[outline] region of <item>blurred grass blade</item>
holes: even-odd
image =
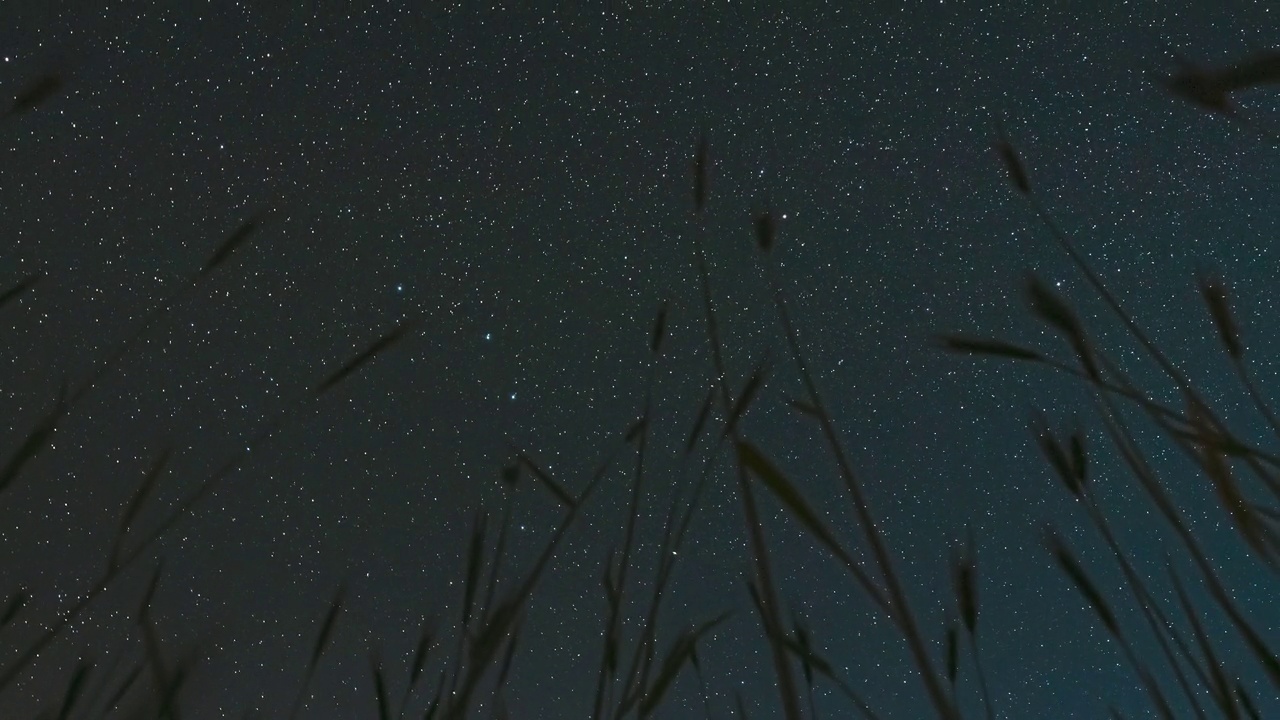
[[[0,294],[0,309],[20,296],[25,292],[35,285],[41,276],[37,273],[32,273],[25,277],[12,287]]]
[[[27,113],[48,101],[61,92],[65,86],[65,82],[61,74],[53,72],[43,74],[27,85],[17,94],[7,114],[11,117]]]
[[[474,522],[467,557],[462,610],[462,621],[460,627],[464,630],[469,627],[473,609],[483,561],[484,544],[487,527],[487,515],[478,509]]]
[[[1034,274],[1028,276],[1027,288],[1031,306],[1033,313],[1049,325],[1061,331],[1076,354],[1083,368],[1091,380],[1096,382],[1102,379],[1091,350],[1082,324],[1075,313],[1068,304]]]
[[[27,602],[29,598],[25,589],[18,589],[5,605],[3,610],[0,614],[0,627],[8,626],[14,619]]]
[[[418,641],[416,645],[414,654],[411,665],[411,671],[409,680],[409,684],[411,688],[416,685],[421,676],[433,644],[433,633],[430,627],[424,625]]]
[[[525,453],[519,453],[518,458],[522,466],[530,471],[552,494],[556,499],[567,507],[573,508],[577,502],[574,497],[546,472],[536,464]]]
[[[173,453],[173,446],[166,446],[161,452],[159,456],[145,475],[123,512],[118,527],[118,533],[123,534],[128,530],[145,500],[151,493],[157,481],[167,467]]]
[[[953,548],[952,559],[952,578],[953,588],[962,621],[970,637],[975,635],[978,612],[977,581],[976,561],[973,536],[970,529],[965,546]]]
[[[339,615],[344,605],[346,590],[345,583],[341,583],[336,590],[322,623],[311,653],[309,663],[312,667],[318,662],[328,646]]]
[[[1248,715],[1251,720],[1262,720],[1261,714],[1251,698],[1246,691],[1242,683],[1237,679],[1235,685],[1235,697],[1239,700],[1240,704]]]
[[[655,355],[660,354],[663,342],[666,336],[666,329],[669,301],[664,300],[658,311],[654,321],[651,334],[650,347],[651,353]]]
[[[437,712],[441,707],[446,681],[443,671],[437,681],[436,690],[423,715],[423,720],[434,720]]]
[[[320,659],[328,646],[338,618],[344,605],[346,592],[346,585],[344,581],[337,588],[323,619],[304,673],[303,679],[288,717],[295,719],[305,703],[310,682]]]
[[[627,430],[624,436],[624,440],[628,443],[633,443],[637,441],[645,430],[648,423],[648,416],[642,416]]]
[[[370,654],[369,658],[371,673],[373,678],[378,711],[378,720],[391,720],[392,715],[389,704],[389,698],[384,676],[382,670],[382,664],[376,652]]]
[[[266,216],[265,211],[260,211],[252,216],[243,223],[225,240],[218,247],[199,272],[200,276],[208,275],[227,260],[233,252],[244,245],[256,232],[264,221]]]
[[[1090,604],[1108,631],[1117,638],[1121,637],[1115,616],[1101,593],[1089,578],[1071,551],[1063,542],[1056,532],[1051,528],[1046,531],[1045,539],[1047,547],[1054,556],[1060,567]]]
[[[661,702],[669,687],[685,664],[689,662],[697,642],[705,635],[726,619],[731,614],[727,611],[718,616],[694,628],[686,630],[677,636],[664,659],[660,670],[639,706],[639,717],[644,718],[649,717]]]
[[[141,677],[144,667],[140,661],[133,668],[108,699],[105,705],[104,716],[110,714],[120,703]]]
[[[711,387],[708,392],[696,415],[695,422],[689,435],[685,447],[685,454],[687,455],[692,452],[701,436],[704,427],[706,422],[709,417],[715,393],[715,388]]]
[[[1065,449],[1049,427],[1047,420],[1042,413],[1036,413],[1033,417],[1031,423],[1032,432],[1041,451],[1059,478],[1073,496],[1079,497],[1083,490],[1082,478],[1084,474],[1083,465],[1083,448],[1082,441],[1073,441],[1071,449]],[[1079,447],[1074,446],[1079,442]]]
[[[53,409],[38,421],[21,444],[0,471],[0,493],[7,489],[31,460],[35,458],[48,444],[59,422],[65,414],[66,408],[67,387],[65,381],[61,387]]]
[[[1210,424],[1207,412],[1201,403],[1193,399],[1189,403],[1187,413],[1197,437],[1199,448],[1199,460],[1202,468],[1212,483],[1216,495],[1231,519],[1238,533],[1250,548],[1265,562],[1275,568],[1277,564],[1274,551],[1275,541],[1270,535],[1269,528],[1258,521],[1252,512],[1252,508],[1231,472],[1230,466],[1218,443],[1214,441],[1215,434]]]
[[[57,718],[59,720],[68,720],[77,701],[83,692],[85,683],[94,664],[82,659],[77,665],[71,677],[64,695]]]
[[[953,687],[955,686],[958,670],[959,649],[958,648],[958,630],[953,622],[946,628],[945,642],[946,673],[949,681]]]
[[[1211,277],[1201,273],[1197,279],[1199,292],[1208,309],[1225,349],[1232,358],[1240,358],[1243,354],[1243,346],[1239,337],[1239,331],[1231,312],[1225,286],[1220,278]]]
[[[700,136],[694,160],[694,183],[693,192],[695,213],[701,213],[704,209],[708,200],[711,168],[711,162],[708,136],[704,133]]]
[[[519,643],[522,628],[522,624],[518,619],[511,631],[503,657],[500,662],[498,672],[495,683],[496,687],[501,688],[504,686],[508,678]]]
[[[826,662],[814,653],[811,646],[808,630],[799,616],[793,615],[792,623],[794,636],[797,647],[801,652],[800,658],[807,685],[811,687],[813,683],[813,671],[814,665]]]
[[[1163,80],[1167,90],[1173,95],[1207,110],[1231,117],[1238,117],[1238,108],[1231,102],[1230,94],[1280,82],[1280,52],[1273,50],[1262,50],[1241,61],[1216,68],[1201,68],[1181,58],[1179,72]]]
[[[377,356],[388,349],[403,338],[411,329],[414,324],[412,320],[404,320],[392,330],[375,341],[359,354],[330,375],[315,388],[313,394],[316,398],[343,381]]]
[[[1036,275],[1029,274],[1027,280],[1028,295],[1033,313],[1045,322],[1069,338],[1083,335],[1083,329],[1075,313],[1067,303]]]
[[[762,387],[770,370],[768,365],[769,359],[766,355],[757,365],[746,381],[743,389],[728,415],[722,436],[729,436],[737,429],[737,424],[743,416],[749,409]]]
[[[1015,188],[1023,195],[1029,195],[1031,191],[1029,176],[1019,155],[1008,138],[1002,125],[997,122],[995,146],[1001,161]]]
[[[771,209],[767,208],[755,218],[754,227],[757,247],[765,254],[770,253],[776,243],[777,229],[777,223]]]
[[[163,572],[164,563],[163,559],[156,564],[154,569],[142,596],[139,602],[135,617],[140,620],[148,616]]]
[[[147,472],[122,512],[118,525],[109,561],[113,565],[118,566],[126,539],[134,521],[143,504],[152,495],[155,485],[166,469],[171,458],[173,450],[172,446],[165,446],[159,456]]]
[[[809,671],[816,673],[834,684],[846,698],[853,702],[863,716],[869,720],[879,720],[878,716],[861,696],[854,691],[844,680],[837,675],[833,665],[813,648],[810,642],[807,630],[802,631],[801,626],[796,625],[797,632],[794,637],[789,636],[783,638],[784,647],[799,659],[806,670],[806,679],[811,681]],[[751,588],[751,594],[760,612],[759,599],[754,588]]]
[[[1023,361],[1041,362],[1045,358],[1039,353],[1005,341],[966,337],[950,333],[939,338],[944,348],[950,352],[981,355],[988,355]]]
[[[800,413],[814,419],[821,420],[822,416],[820,411],[813,404],[795,398],[788,400],[788,404],[795,410]]]
[[[741,440],[737,442],[738,460],[753,473],[779,501],[783,506],[820,544],[825,546],[843,560],[853,561],[836,538],[823,524],[818,515],[794,486],[762,453],[747,441]]]
[[[1167,553],[1165,559],[1167,571],[1174,586],[1179,603],[1192,628],[1192,632],[1208,670],[1209,685],[1208,690],[1218,708],[1228,717],[1234,719],[1240,718],[1235,704],[1231,686],[1221,662],[1214,651],[1204,627]]]

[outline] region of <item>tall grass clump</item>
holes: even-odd
[[[983,613],[983,536],[971,526],[953,547],[940,549],[932,583],[913,583],[875,498],[884,480],[858,466],[805,343],[805,321],[794,312],[793,283],[775,257],[787,244],[781,220],[768,202],[750,220],[754,275],[732,278],[758,287],[764,337],[742,338],[730,331],[741,307],[723,302],[713,251],[717,144],[704,132],[692,148],[685,294],[659,302],[648,330],[643,390],[633,401],[634,412],[579,477],[555,472],[530,450],[512,444],[496,478],[502,501],[472,509],[470,531],[456,538],[461,562],[452,584],[456,605],[411,630],[412,652],[399,667],[375,640],[355,682],[368,689],[368,718],[520,717],[515,677],[541,654],[525,635],[556,560],[592,520],[609,528],[603,547],[584,549],[594,564],[596,614],[575,618],[574,627],[595,645],[590,674],[566,690],[565,716],[590,713],[592,719],[748,716],[741,695],[727,708],[709,691],[714,639],[728,632],[746,633],[763,649],[772,703],[767,717],[819,718],[818,692],[835,694],[845,717],[886,718],[878,677],[848,677],[831,655],[838,647],[795,603],[786,565],[798,542],[849,581],[835,602],[859,620],[889,628],[909,687],[929,716],[945,719],[1008,717],[982,647],[999,620]],[[1144,386],[1068,299],[1033,274],[1024,288],[1029,312],[1060,343],[1054,349],[972,333],[940,336],[947,352],[1022,364],[1080,382],[1097,413],[1093,421],[1060,429],[1063,419],[1038,411],[1029,418],[1029,435],[1063,490],[1063,506],[1096,536],[1073,538],[1050,526],[1035,541],[1114,646],[1150,712],[1161,718],[1257,718],[1280,697],[1276,636],[1244,607],[1222,566],[1223,549],[1207,544],[1171,486],[1169,464],[1152,458],[1151,431],[1187,461],[1256,567],[1257,582],[1279,590],[1280,422],[1256,376],[1225,280],[1204,272],[1196,283],[1215,342],[1269,434],[1260,439],[1242,436],[1236,408],[1219,408],[1145,329],[1050,211],[1013,139],[999,126],[992,141],[1017,201],[1029,207],[1044,239],[1069,259],[1091,292],[1178,400]],[[126,502],[112,510],[110,541],[71,605],[25,634],[13,630],[28,614],[35,579],[10,583],[0,604],[0,703],[33,687],[58,689],[33,699],[41,718],[171,718],[200,714],[183,697],[211,650],[203,645],[171,647],[157,627],[167,571],[161,542],[300,414],[324,406],[338,388],[421,331],[418,318],[366,329],[345,361],[327,366],[228,460],[192,482],[178,482],[172,469],[183,449],[166,444],[154,455]],[[57,433],[167,316],[199,298],[210,277],[235,271],[234,260],[272,219],[265,210],[239,224],[172,295],[159,303],[76,383],[64,382],[0,461],[0,501],[11,497],[43,454],[58,452]],[[706,607],[673,604],[693,532],[716,492],[734,509],[742,577]],[[352,614],[350,579],[316,604],[315,628],[298,648],[299,668],[278,674],[291,696],[271,717],[324,716],[309,700]],[[1280,62],[1266,53],[1218,71],[1186,68],[1166,82],[1172,93],[1245,124],[1232,94],[1280,79]],[[769,405],[784,409],[819,442],[843,497],[825,506],[814,501],[815,488],[789,469],[793,455],[750,421]],[[105,658],[67,631],[111,593],[132,598],[128,620],[139,652]],[[1126,543],[1124,528],[1095,481],[1100,468],[1118,468],[1174,541],[1166,545]],[[677,396],[667,378],[677,328],[691,328],[697,338],[696,397]],[[514,546],[512,518],[519,503],[540,503],[551,520],[541,544]],[[51,75],[35,82],[15,100],[9,115],[33,113],[62,87]],[[0,313],[23,312],[21,299],[42,289],[39,275],[26,275],[0,293]],[[69,672],[39,662],[54,647],[77,660]],[[945,617],[920,609],[921,597],[934,597]],[[1090,558],[1075,548],[1087,542],[1106,551]],[[1098,580],[1119,573],[1120,589]],[[1152,563],[1163,569],[1158,578],[1142,573]]]

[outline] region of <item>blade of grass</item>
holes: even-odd
[[[0,471],[0,493],[8,489],[25,467],[49,444],[58,424],[66,412],[67,406],[66,398],[67,388],[65,382],[61,388],[52,409],[41,418],[32,428],[26,437]]]
[[[1221,662],[1218,658],[1190,599],[1167,553],[1165,559],[1166,569],[1172,582],[1180,605],[1192,628],[1193,635],[1200,649],[1204,662],[1207,667],[1209,683],[1207,687],[1210,696],[1223,714],[1232,720],[1236,720],[1240,717],[1231,686]]]
[[[1106,396],[1099,394],[1099,399],[1106,410],[1102,416],[1108,427],[1108,431],[1135,478],[1187,549],[1215,601],[1223,610],[1254,656],[1266,671],[1273,684],[1280,688],[1280,661],[1240,611],[1222,583],[1199,543],[1162,487],[1153,469],[1140,453],[1132,433]]]
[[[78,663],[69,680],[67,688],[64,693],[60,708],[57,714],[57,720],[68,720],[82,693],[88,677],[94,666],[92,662],[82,659]]]
[[[639,706],[639,718],[648,718],[658,706],[679,672],[689,661],[698,641],[726,619],[731,614],[727,611],[717,616],[679,634],[673,642],[664,660],[660,671]]]
[[[345,582],[339,584],[331,600],[321,624],[303,675],[302,682],[288,715],[290,719],[296,718],[306,702],[308,689],[316,668],[325,651],[329,645],[337,620],[345,603],[346,587]]]
[[[987,355],[1020,361],[1041,362],[1045,360],[1043,355],[1035,351],[1004,341],[965,337],[960,335],[944,335],[939,338],[943,348],[951,352],[964,354]]]
[[[1137,675],[1160,716],[1166,720],[1173,720],[1175,716],[1162,692],[1150,672],[1135,654],[1120,628],[1113,612],[1102,594],[1089,577],[1071,551],[1051,527],[1045,534],[1046,546],[1054,556],[1059,566],[1089,603],[1105,627],[1120,647],[1122,652]]]
[[[371,343],[367,348],[329,375],[316,386],[312,393],[315,398],[320,396],[342,382],[382,353],[400,341],[415,328],[416,322],[413,318],[402,322],[390,331]]]
[[[876,605],[887,612],[890,607],[882,592],[822,522],[817,514],[790,481],[757,448],[745,441],[738,441],[737,446],[738,458],[764,485],[784,507],[806,530],[819,544],[827,548],[854,576],[858,583]]]
[[[0,308],[1,308],[13,301],[32,288],[43,277],[38,273],[33,273],[27,275],[12,287],[0,293]]]
[[[798,720],[802,717],[795,682],[787,659],[779,615],[780,605],[773,580],[769,556],[749,479],[747,466],[740,451],[737,466],[739,493],[758,586],[761,622],[771,649],[783,715],[788,720]]]
[[[373,680],[379,720],[391,720],[388,691],[382,669],[382,663],[376,651],[369,655],[370,670]]]
[[[708,391],[706,396],[696,416],[695,421],[686,443],[684,453],[687,455],[692,452],[701,436],[704,425],[709,416],[715,394],[715,388],[711,387]]]
[[[833,421],[823,402],[801,351],[798,336],[777,281],[769,278],[776,308],[792,358],[809,397],[809,403],[818,413],[817,419],[830,449],[835,457],[840,474],[854,507],[856,519],[870,548],[887,590],[888,617],[900,630],[932,705],[942,720],[961,720],[960,713],[947,689],[947,685],[934,669],[918,620],[912,611],[892,560],[891,553],[874,520],[861,483],[837,435]]]
[[[66,84],[62,75],[57,72],[48,72],[39,76],[24,87],[15,98],[8,111],[6,117],[12,118],[32,111],[62,92]]]

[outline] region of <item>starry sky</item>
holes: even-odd
[[[730,384],[738,389],[765,356],[774,369],[739,429],[784,469],[850,548],[860,535],[819,428],[786,404],[803,393],[772,304],[768,278],[778,279],[814,374],[939,659],[949,609],[949,548],[971,527],[977,544],[981,609],[979,648],[998,717],[1147,717],[1151,707],[1116,647],[1037,538],[1049,522],[1077,549],[1126,624],[1141,620],[1099,538],[1039,455],[1027,421],[1039,409],[1057,426],[1086,429],[1097,490],[1139,568],[1175,612],[1162,552],[1179,550],[1108,446],[1084,385],[1043,369],[944,353],[935,338],[951,331],[1014,340],[1070,360],[1068,348],[1028,313],[1023,288],[1028,271],[1077,304],[1087,326],[1157,399],[1177,405],[1177,393],[1097,300],[1009,183],[993,144],[999,126],[1020,151],[1040,197],[1125,305],[1247,438],[1269,437],[1231,374],[1194,287],[1199,268],[1227,278],[1259,385],[1277,388],[1280,325],[1267,304],[1278,264],[1274,148],[1256,133],[1173,98],[1154,80],[1181,56],[1212,65],[1270,46],[1278,26],[1266,3],[797,3],[786,13],[759,3],[516,3],[489,9],[440,3],[321,3],[74,12],[59,2],[24,8],[0,29],[0,82],[8,99],[49,72],[65,82],[49,100],[0,124],[1,283],[39,273],[38,284],[0,312],[4,448],[15,448],[57,399],[177,295],[65,419],[0,504],[0,590],[32,597],[7,634],[4,659],[84,595],[104,566],[121,508],[164,447],[175,449],[167,472],[136,522],[151,528],[231,458],[248,455],[50,647],[2,701],[28,714],[60,694],[78,657],[119,673],[143,656],[131,616],[157,558],[165,559],[153,614],[167,653],[198,643],[206,655],[181,695],[186,718],[287,717],[329,600],[344,581],[347,600],[300,717],[372,717],[376,707],[366,654],[379,647],[396,698],[423,623],[454,637],[470,530],[478,507],[510,522],[500,587],[518,583],[563,517],[563,507],[530,477],[504,487],[501,470],[521,451],[575,494],[612,452],[616,458],[531,598],[504,701],[514,718],[588,717],[606,612],[600,570],[626,519],[635,453],[619,441],[654,392],[632,582],[651,583],[665,513],[711,461],[710,484],[683,546],[663,612],[661,639],[729,610],[733,614],[698,648],[712,718],[733,717],[736,694],[753,717],[779,717],[770,656],[742,576],[752,569],[733,463],[716,415],[692,456],[683,447],[714,375],[694,257],[705,247]],[[758,494],[782,604],[805,619],[823,654],[884,718],[925,718],[931,710],[898,635],[772,496]],[[1271,641],[1280,636],[1274,579],[1248,553],[1192,466],[1152,427],[1138,429],[1247,614]],[[1210,624],[1221,654],[1268,714],[1280,701],[1224,623]],[[317,383],[402,322],[413,330],[320,398],[308,396]],[[660,717],[705,717],[697,679],[685,670]],[[216,248],[251,216],[262,219],[250,242],[189,288]],[[712,159],[707,210],[693,217],[693,158],[703,135]],[[753,248],[751,220],[767,207],[778,224],[777,247],[767,258]],[[963,664],[958,698],[967,718],[983,716],[971,665]],[[670,303],[663,356],[651,365],[649,331],[662,302]],[[852,717],[849,702],[819,682],[818,717]],[[1266,123],[1274,100],[1261,92],[1241,99]]]

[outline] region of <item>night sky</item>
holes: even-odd
[[[507,487],[501,471],[521,451],[575,495],[611,453],[614,461],[531,597],[503,701],[512,718],[590,718],[606,608],[600,574],[626,520],[636,451],[620,437],[640,416],[652,375],[654,400],[623,655],[629,659],[668,507],[715,457],[708,491],[691,525],[660,620],[659,655],[681,629],[733,611],[698,648],[712,718],[733,718],[737,693],[753,718],[781,717],[769,651],[743,578],[754,571],[721,411],[688,459],[684,445],[714,376],[695,258],[705,246],[730,385],[737,393],[764,357],[773,369],[739,430],[783,469],[857,558],[870,560],[820,428],[786,401],[804,396],[767,285],[778,279],[815,378],[862,480],[936,657],[954,604],[948,573],[951,548],[969,526],[976,538],[981,606],[978,645],[999,718],[1156,717],[1129,664],[1039,539],[1047,522],[1061,530],[1188,718],[1106,546],[1040,455],[1027,421],[1042,410],[1054,428],[1085,430],[1095,490],[1141,574],[1186,629],[1163,560],[1168,550],[1201,609],[1211,604],[1177,543],[1110,448],[1086,385],[1039,367],[944,353],[936,337],[955,332],[1013,340],[1072,361],[1070,348],[1028,312],[1024,289],[1029,271],[1072,301],[1092,334],[1156,399],[1181,409],[1179,394],[1095,296],[1011,184],[994,148],[999,127],[1020,151],[1038,196],[1116,294],[1245,439],[1276,442],[1239,387],[1194,286],[1198,269],[1226,278],[1258,384],[1280,389],[1280,322],[1269,305],[1279,264],[1275,148],[1258,128],[1280,121],[1273,95],[1242,95],[1252,127],[1175,99],[1156,82],[1182,57],[1213,66],[1270,46],[1279,28],[1266,3],[976,3],[948,2],[798,4],[786,14],[757,3],[528,3],[505,9],[322,2],[237,11],[184,2],[180,11],[73,13],[54,1],[0,24],[0,81],[7,103],[38,78],[56,72],[65,85],[39,106],[0,122],[1,287],[39,273],[38,283],[0,311],[5,458],[54,405],[64,380],[73,389],[177,292],[175,301],[67,415],[47,446],[0,496],[0,591],[32,598],[3,636],[5,663],[101,574],[122,508],[165,446],[175,454],[136,525],[148,530],[251,442],[279,426],[112,586],[0,698],[4,717],[27,717],[59,698],[79,657],[96,661],[90,688],[145,657],[132,615],[159,557],[165,564],[151,610],[167,657],[198,644],[203,658],[180,695],[184,718],[287,717],[334,590],[346,581],[346,602],[299,717],[376,717],[369,649],[380,651],[397,701],[424,622],[443,638],[425,677],[429,686],[454,650],[469,537],[477,507],[489,511],[489,548],[510,511],[500,590],[520,582],[565,512],[529,473]],[[885,718],[933,717],[899,635],[771,494],[757,492],[784,614],[803,616],[822,655]],[[1133,416],[1136,431],[1240,604],[1273,648],[1280,647],[1276,576],[1249,554],[1203,477],[1155,427]],[[1242,678],[1265,717],[1280,717],[1280,698],[1226,623],[1214,615],[1207,627],[1226,666]],[[308,397],[320,381],[403,322],[412,331],[316,400]],[[705,717],[697,678],[686,667],[658,717]],[[244,246],[186,291],[218,246],[255,215],[262,223]],[[704,134],[713,160],[706,212],[693,214],[694,156]],[[856,717],[849,701],[821,679],[815,689],[818,717]],[[957,695],[966,717],[983,717],[979,688],[966,656]],[[770,255],[755,249],[751,219],[768,208],[779,229]],[[668,300],[668,339],[651,368],[650,325]],[[408,716],[420,718],[431,688],[415,693]]]

